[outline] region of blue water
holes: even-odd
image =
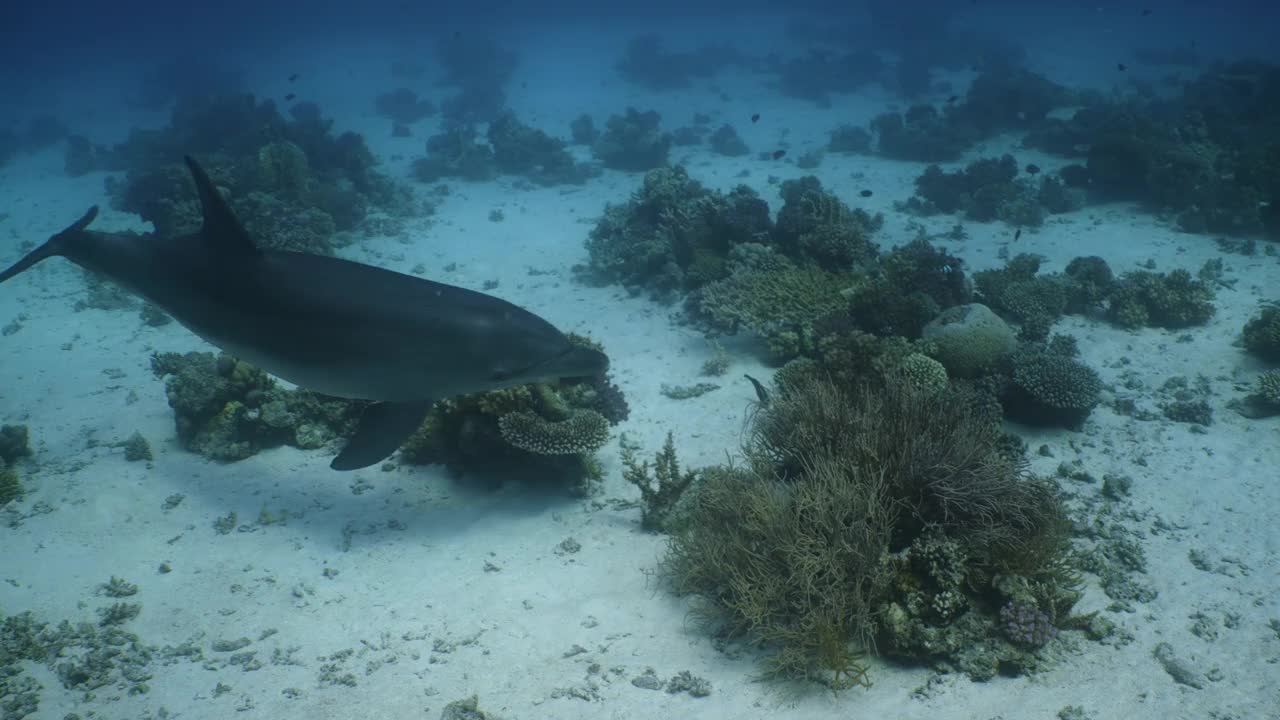
[[[1242,2],[647,2],[620,7],[588,2],[52,2],[0,4],[0,268],[13,262],[97,204],[96,230],[160,233],[165,211],[111,191],[147,164],[111,151],[154,130],[182,135],[181,107],[246,95],[266,114],[261,137],[277,140],[298,106],[317,108],[332,137],[355,132],[392,190],[343,222],[351,194],[288,200],[269,225],[286,235],[313,206],[337,223],[318,233],[337,256],[497,296],[605,345],[613,381],[631,406],[596,454],[603,476],[586,497],[511,469],[462,473],[439,457],[336,474],[327,467],[340,442],[274,442],[241,459],[203,457],[179,436],[165,383],[151,372],[152,353],[217,352],[178,323],[150,325],[139,304],[92,295],[85,273],[56,257],[0,286],[0,425],[27,427],[32,453],[10,459],[24,491],[0,510],[0,718],[461,718],[445,706],[476,695],[486,718],[1280,718],[1280,541],[1272,511],[1280,505],[1280,417],[1242,412],[1277,359],[1245,349],[1241,329],[1280,296],[1277,146],[1280,141],[1280,5]],[[769,346],[749,330],[708,339],[677,288],[583,275],[589,236],[604,214],[644,187],[644,168],[613,167],[596,145],[567,143],[576,180],[501,169],[422,171],[431,138],[462,127],[482,137],[503,113],[565,142],[583,113],[600,129],[629,108],[659,113],[662,132],[687,130],[698,141],[672,146],[667,160],[716,193],[747,185],[777,214],[785,182],[811,175],[848,206],[885,215],[873,237],[883,254],[925,235],[972,276],[1023,252],[1043,258],[1042,273],[1061,272],[1074,256],[1102,256],[1116,272],[1210,269],[1213,316],[1185,327],[1123,327],[1102,312],[1060,314],[1052,332],[1072,337],[1101,382],[1097,408],[1076,428],[1007,423],[1026,444],[1031,472],[1054,479],[1074,513],[1076,549],[1094,555],[1076,611],[1112,626],[1099,638],[1065,622],[1032,663],[979,679],[960,663],[866,653],[872,686],[830,692],[829,681],[757,680],[766,649],[719,639],[688,616],[694,605],[655,579],[668,540],[641,527],[639,492],[625,480],[620,446],[651,456],[671,431],[685,468],[736,460],[757,396],[741,374],[768,380],[777,369]],[[1029,135],[1087,105],[1132,102],[1148,120],[1206,129],[1214,119],[1178,117],[1176,100],[1203,77],[1215,79],[1244,141],[1187,131],[1170,141],[1214,171],[1165,190],[1180,197],[1225,182],[1215,202],[1258,223],[1203,222],[1206,202],[1160,205],[1135,187],[1090,187],[1087,200],[1036,222],[911,211],[917,178],[932,161],[953,172],[978,159],[1015,155],[1019,180],[1036,183],[1086,163],[1091,147],[1053,148]],[[1028,72],[1066,88],[1042,119],[1015,112],[937,159],[889,153],[878,130],[857,153],[828,150],[832,131],[923,104],[950,114],[984,73]],[[189,152],[216,167],[215,180],[237,198],[220,132],[236,133],[257,154],[259,129],[205,121],[185,142],[157,151],[166,164]],[[1241,154],[1259,146],[1271,196],[1240,194]],[[1163,406],[1203,398],[1213,422],[1180,422]],[[378,99],[402,89],[432,108],[399,116]],[[727,124],[747,147],[741,154],[715,151],[708,138]],[[135,432],[150,441],[151,460],[126,461],[124,448]],[[707,697],[669,681],[685,671],[711,684]],[[113,602],[142,602],[137,617],[109,622]],[[669,386],[717,385],[694,399],[672,399]],[[709,379],[701,369],[727,352],[728,375]],[[103,586],[116,576],[139,587],[120,598]],[[333,186],[348,193],[357,174],[339,165]],[[1011,91],[993,106],[1022,107],[1027,97]],[[1103,478],[1132,480],[1119,495]],[[1139,172],[1148,184],[1173,169]]]

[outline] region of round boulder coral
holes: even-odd
[[[933,355],[951,374],[961,377],[973,377],[993,368],[1015,349],[1016,341],[1015,335],[1010,326],[984,304],[972,303],[948,308],[926,325],[923,330],[923,337],[934,345]]]
[[[518,411],[505,414],[499,420],[499,429],[503,438],[514,447],[532,453],[542,455],[570,455],[594,452],[608,441],[608,421],[600,413],[590,410],[578,410],[565,420],[556,422],[550,421],[531,411]]]

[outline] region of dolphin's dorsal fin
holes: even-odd
[[[203,168],[189,155],[185,159],[197,188],[202,210],[203,222],[200,235],[216,252],[240,257],[260,255],[260,251]]]

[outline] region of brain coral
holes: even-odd
[[[1015,334],[1008,325],[985,305],[977,303],[951,307],[942,312],[923,329],[923,337],[934,344],[934,357],[943,364],[950,373],[962,377],[973,377],[994,367],[1014,350],[1016,342]]]

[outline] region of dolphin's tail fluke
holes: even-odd
[[[26,270],[37,263],[47,258],[63,254],[63,249],[66,242],[74,236],[84,231],[95,218],[99,208],[95,205],[88,209],[80,219],[62,231],[54,235],[43,244],[0,273],[0,284]]]

